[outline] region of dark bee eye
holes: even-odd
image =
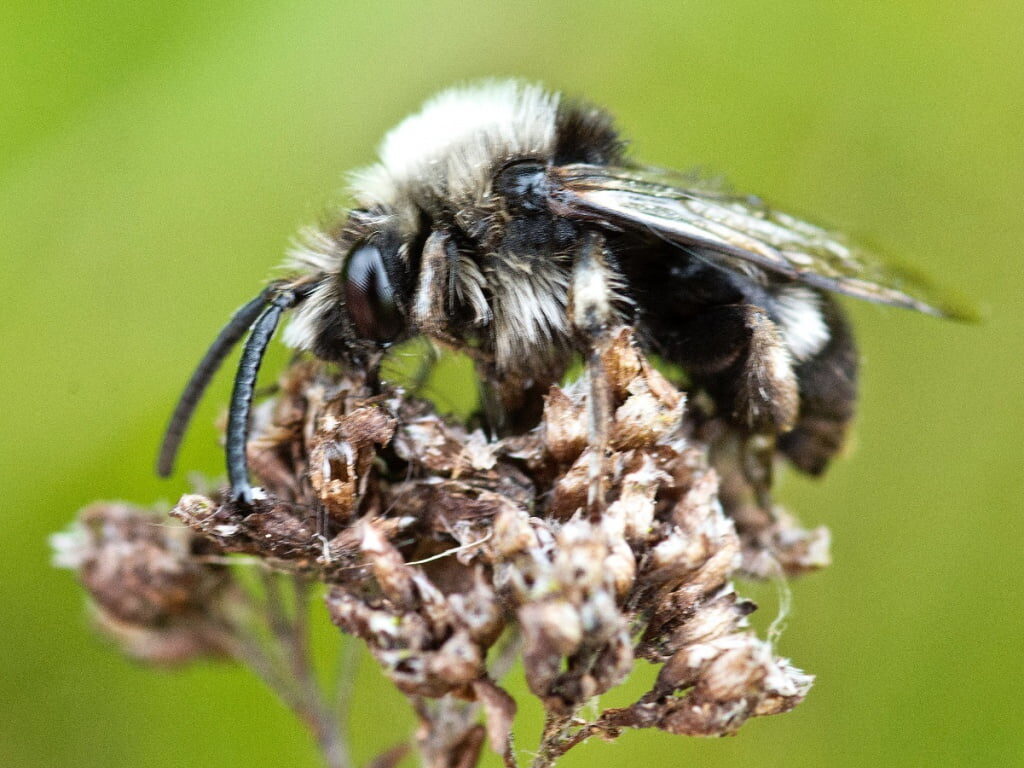
[[[344,294],[348,314],[360,337],[382,343],[394,341],[401,333],[404,327],[404,320],[380,250],[375,244],[363,242],[350,253],[343,270]]]

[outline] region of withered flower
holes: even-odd
[[[362,639],[386,676],[408,697],[420,723],[416,736],[424,766],[475,766],[485,741],[511,766],[519,763],[510,735],[517,702],[498,683],[513,661],[521,658],[529,691],[543,703],[547,718],[532,764],[546,767],[591,735],[614,739],[628,728],[658,728],[672,733],[704,736],[732,734],[750,717],[786,712],[803,700],[813,681],[750,631],[746,619],[756,606],[738,596],[731,581],[738,575],[781,578],[828,564],[828,531],[806,532],[782,509],[765,512],[730,461],[731,435],[711,418],[691,416],[684,394],[648,364],[624,327],[603,355],[612,404],[601,503],[588,509],[593,447],[588,444],[586,381],[550,389],[540,426],[525,434],[496,441],[438,414],[430,404],[391,386],[372,388],[358,372],[339,374],[318,363],[300,363],[289,371],[278,396],[259,411],[248,455],[263,488],[251,509],[208,495],[187,494],[170,513],[190,530],[113,523],[115,506],[95,507],[83,513],[80,531],[114,526],[71,562],[103,612],[123,620],[179,626],[180,618],[212,616],[236,641],[227,651],[258,667],[237,609],[224,608],[225,598],[249,600],[248,619],[261,608],[293,658],[302,658],[300,608],[283,609],[277,579],[293,582],[301,595],[317,582],[324,584],[330,617],[343,633]],[[309,684],[309,667],[298,664],[282,679],[279,671],[260,669],[312,726],[330,765],[350,765],[343,731],[330,727],[330,714],[292,678]],[[630,707],[603,710],[589,722],[579,719],[583,707],[628,678],[637,657],[661,666],[654,686]],[[255,604],[229,568],[202,561],[211,552],[223,562],[239,554],[265,576],[265,594]],[[136,584],[108,595],[110,578]],[[170,547],[171,536],[186,536],[180,550]],[[379,760],[398,760],[399,751],[390,751]]]
[[[203,558],[216,552],[213,544],[184,527],[156,514],[118,503],[99,504],[85,508],[72,528],[51,537],[55,565],[74,569],[90,596],[94,617],[99,627],[133,657],[153,663],[179,663],[203,655],[223,654],[222,635],[214,616],[217,604],[229,574],[224,567],[205,563]]]

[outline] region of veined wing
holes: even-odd
[[[944,317],[970,318],[971,312],[942,297],[924,282],[881,262],[862,249],[856,248],[840,235],[767,206],[760,198],[731,195],[678,173],[651,170],[577,164],[553,168],[554,187],[551,193],[553,210],[561,216],[597,221],[626,230],[645,231],[679,245],[696,247],[710,253],[727,266],[737,267],[736,259],[817,288]]]

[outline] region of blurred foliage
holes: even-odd
[[[1024,5],[1004,0],[978,6],[941,0],[841,5],[807,1],[649,2],[627,12],[621,2],[422,3],[232,2],[92,0],[86,4],[7,0],[0,13],[0,241],[4,288],[0,482],[5,529],[0,598],[0,696],[8,704],[0,725],[0,764],[12,766],[316,765],[314,749],[286,711],[245,672],[214,664],[167,675],[132,666],[90,633],[77,585],[49,567],[45,538],[93,498],[174,499],[187,483],[156,481],[150,467],[159,432],[191,365],[230,311],[254,293],[301,223],[316,219],[339,195],[344,171],[369,161],[381,133],[440,86],[485,75],[522,75],[608,105],[646,162],[727,172],[735,186],[848,229],[974,297],[987,312],[983,325],[962,326],[871,306],[851,307],[866,361],[856,446],[821,484],[788,476],[780,494],[808,523],[827,522],[834,532],[834,568],[794,584],[796,609],[780,649],[820,678],[808,701],[792,714],[749,724],[737,738],[712,742],[636,733],[613,745],[589,744],[565,765],[1008,765],[1024,763],[1020,702],[1022,616],[1020,503],[1024,289],[1019,251],[1024,235],[1023,57]],[[354,711],[359,758],[402,737],[412,724],[399,698],[366,666]],[[224,376],[199,413],[180,465],[216,475],[222,466],[212,426],[228,393]],[[469,396],[454,377],[435,386],[455,408]],[[775,610],[771,589],[760,587],[763,624]],[[279,348],[267,364],[271,371],[287,359]]]

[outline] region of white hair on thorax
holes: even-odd
[[[556,138],[556,124],[559,96],[539,86],[515,80],[482,82],[446,90],[427,101],[420,111],[406,118],[386,135],[379,148],[380,162],[353,174],[351,191],[362,206],[401,207],[406,195],[426,192],[443,195],[457,204],[472,204],[485,194],[496,162],[522,156],[547,157],[553,152]]]

